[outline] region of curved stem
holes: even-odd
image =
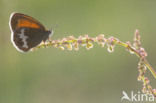
[[[152,66],[150,65],[146,59],[144,59],[144,63],[150,71],[156,80],[156,73]]]
[[[48,42],[45,44],[39,45],[38,48],[43,47],[41,46],[45,46],[45,47],[50,45],[56,47],[61,47],[66,46],[64,45],[69,46],[69,47],[67,47],[69,50],[73,48],[69,48],[71,45],[71,44],[88,44],[86,43],[93,42],[91,43],[97,42],[96,38],[94,38],[88,37],[88,35],[84,38],[82,38],[82,37],[78,39],[75,38],[71,36],[72,37],[66,38],[63,40],[55,40]],[[156,73],[152,66],[150,65],[145,57],[141,57],[143,56],[132,46],[127,43],[125,43],[121,41],[120,42],[117,38],[113,38],[111,42],[115,42],[114,43],[124,47],[131,51],[131,52],[135,52],[134,53],[137,57],[141,59],[143,58],[143,62],[145,65],[150,71],[156,80]],[[101,36],[100,34],[99,41],[105,42],[106,40],[103,35]],[[93,45],[89,46],[89,48],[93,47],[91,46]],[[70,45],[68,45],[66,44],[70,44]],[[78,45],[74,45],[76,46]]]
[[[140,58],[141,58],[141,55],[133,48],[127,44],[123,42],[119,41],[120,42],[116,41],[115,42],[115,43],[124,47],[127,48],[133,52]],[[156,72],[153,68],[148,62],[146,58],[145,57],[143,62],[152,74],[156,80]]]

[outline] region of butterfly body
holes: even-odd
[[[24,14],[18,13],[13,13],[10,18],[10,23],[9,21],[11,31],[12,33],[11,40],[13,44],[16,48],[17,50],[22,52],[26,52],[30,50],[38,45],[43,41],[44,42],[50,37],[51,31],[45,29],[45,27],[35,19],[31,17]]]

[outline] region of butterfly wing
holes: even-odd
[[[11,32],[12,30],[12,36],[11,38],[12,42],[16,48],[18,50],[23,52],[27,52],[28,51],[32,48],[36,46],[42,42],[40,41],[45,41],[49,37],[50,31],[45,30],[45,28],[40,22],[33,18],[24,14],[18,13],[13,13],[10,18],[10,23],[9,21]]]
[[[19,28],[24,27],[34,28],[38,29],[45,30],[45,27],[38,21],[32,17],[29,16],[24,14],[18,13],[12,13],[10,17],[10,26],[12,30],[13,31],[14,31]]]

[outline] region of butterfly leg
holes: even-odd
[[[52,42],[52,40],[49,36],[48,41],[48,42]]]
[[[52,42],[52,40],[49,36],[48,40],[48,44],[50,44],[51,46]]]
[[[42,44],[44,48],[48,46],[47,45],[46,41],[42,41]]]

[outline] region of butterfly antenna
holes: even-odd
[[[58,27],[58,24],[54,24],[56,25],[52,25],[50,29],[51,33],[52,36],[54,33],[54,29],[55,31]]]
[[[55,24],[54,26],[53,24],[49,30],[51,33],[48,39],[48,41],[52,41],[51,37],[52,37],[54,33],[54,29],[55,31],[58,26],[58,24]]]

